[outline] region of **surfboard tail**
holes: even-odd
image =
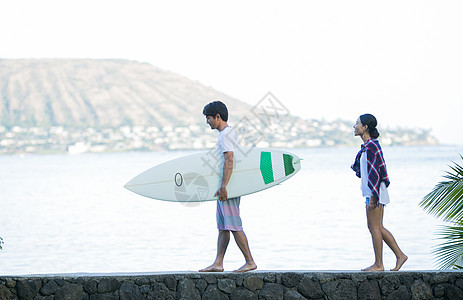
[[[292,174],[296,171],[295,165],[299,163],[299,159],[293,155],[278,152],[262,151],[260,158],[260,168],[263,179],[265,184],[269,184],[273,182],[277,181]]]

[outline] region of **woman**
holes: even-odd
[[[361,179],[361,188],[363,195],[366,199],[366,211],[368,227],[372,237],[373,245],[375,256],[375,263],[371,266],[361,271],[384,271],[382,255],[383,241],[389,246],[396,256],[396,266],[390,271],[398,271],[408,258],[400,249],[392,234],[387,229],[383,227],[383,222],[384,206],[389,203],[389,197],[387,189],[390,183],[388,177],[382,150],[378,141],[379,133],[377,129],[377,120],[372,114],[364,114],[359,117],[354,126],[355,132],[355,136],[360,136],[363,142],[361,149],[358,153],[352,168]]]

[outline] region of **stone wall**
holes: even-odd
[[[374,273],[354,272],[300,272],[296,271],[266,272],[261,271],[242,274],[226,273],[172,273],[113,275],[95,275],[91,274],[69,275],[54,275],[9,277],[5,276],[0,277],[0,299],[48,299],[52,300],[71,299],[85,300],[136,299],[242,299],[405,299],[463,299],[463,272],[451,271],[378,272]]]

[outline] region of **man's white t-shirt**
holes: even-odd
[[[228,126],[221,131],[219,133],[217,144],[217,149],[218,155],[222,155],[223,157],[223,153],[228,152],[234,152],[236,147],[240,147],[240,141],[235,131],[232,127]]]
[[[235,131],[232,127],[228,126],[219,133],[217,144],[217,156],[220,160],[219,168],[218,169],[221,176],[225,160],[224,155],[225,152],[234,152],[236,148],[240,146],[240,141]]]

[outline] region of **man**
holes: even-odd
[[[233,272],[245,272],[253,270],[257,268],[250,251],[247,238],[243,230],[239,211],[240,197],[232,198],[228,198],[227,186],[233,171],[233,164],[235,147],[239,147],[239,140],[234,129],[227,124],[228,118],[228,111],[226,105],[219,101],[215,101],[206,105],[203,110],[203,114],[206,116],[207,122],[213,130],[217,129],[219,132],[217,147],[218,154],[222,159],[223,166],[221,165],[222,176],[221,180],[221,184],[214,196],[218,196],[216,217],[217,219],[217,226],[219,231],[217,247],[217,255],[213,264],[205,269],[200,270],[200,272],[224,272],[223,260],[230,238],[230,230],[233,234],[234,238],[246,261],[242,267]]]

